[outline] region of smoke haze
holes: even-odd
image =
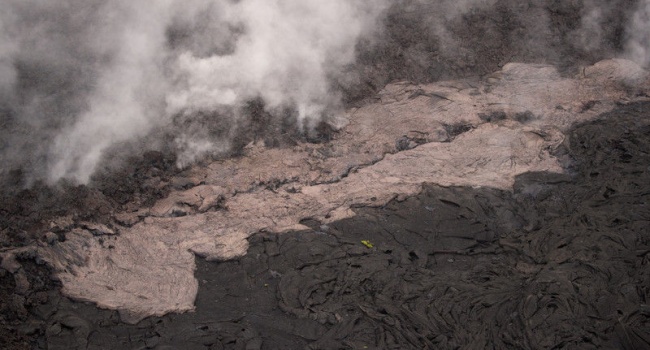
[[[122,0],[54,0],[0,0],[0,163],[0,178],[13,169],[21,169],[28,184],[39,179],[52,183],[64,178],[86,184],[111,148],[153,148],[165,143],[176,152],[178,166],[185,166],[205,156],[227,152],[233,147],[233,140],[239,129],[248,127],[245,114],[251,101],[275,119],[290,115],[297,129],[307,132],[322,121],[335,120],[341,112],[344,101],[359,98],[393,80],[429,81],[451,77],[491,72],[507,61],[538,61],[562,65],[563,60],[579,62],[623,54],[645,67],[649,65],[650,0],[511,2],[495,0],[405,0],[390,2],[383,0],[359,1],[341,0],[158,0],[155,4]],[[562,12],[578,14],[574,23],[557,23],[553,15]],[[474,27],[466,29],[464,17],[473,17]],[[171,140],[150,136],[155,133],[169,135]],[[205,124],[218,124],[216,132]]]
[[[638,3],[633,16],[628,25],[627,32],[628,39],[626,43],[626,51],[629,58],[645,68],[650,67],[650,0],[643,0]]]
[[[250,0],[236,1],[224,0],[158,1],[154,4],[121,0],[101,1],[71,0],[50,2],[14,0],[3,0],[0,43],[0,94],[3,111],[3,140],[1,161],[9,166],[3,168],[23,167],[34,178],[44,177],[51,183],[66,177],[85,184],[108,148],[146,136],[154,128],[167,126],[174,116],[216,111],[242,106],[248,100],[261,98],[269,112],[285,108],[296,109],[299,126],[309,128],[326,114],[335,112],[340,106],[339,97],[330,91],[330,80],[345,65],[353,62],[355,42],[382,11],[381,1],[368,1],[362,5],[343,0],[328,1],[302,0],[276,1]],[[228,140],[195,139],[193,135],[179,134],[175,140],[182,162],[191,161],[203,154],[228,149]],[[223,113],[232,118],[236,113]]]

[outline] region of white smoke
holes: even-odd
[[[296,111],[296,125],[306,131],[325,118],[334,118],[341,107],[341,97],[331,89],[332,81],[355,83],[354,74],[375,69],[393,70],[403,67],[368,66],[346,77],[340,75],[355,59],[355,46],[361,38],[367,39],[384,11],[401,14],[401,21],[421,21],[417,23],[393,23],[395,29],[422,28],[405,41],[428,41],[426,45],[414,44],[404,49],[399,43],[388,47],[408,58],[402,62],[423,67],[412,71],[421,75],[439,59],[462,70],[481,66],[488,58],[496,62],[499,48],[527,59],[557,60],[564,54],[552,52],[566,44],[556,34],[548,3],[489,0],[403,0],[392,2],[385,0],[159,0],[152,2],[121,0],[0,0],[0,153],[0,177],[14,167],[24,168],[32,178],[55,182],[63,177],[86,183],[108,151],[150,136],[154,131],[182,123],[170,143],[178,152],[178,164],[184,166],[207,155],[229,150],[234,132],[227,127],[215,133],[204,130],[205,118],[218,118],[223,125],[238,125],[246,101],[259,100],[270,115],[280,115],[287,110]],[[622,6],[630,1],[587,0],[579,2],[551,2],[562,11],[582,11],[570,41],[596,58],[612,54],[620,16],[629,14]],[[639,0],[627,19],[625,55],[645,67],[650,64],[650,0]],[[480,36],[462,37],[462,20],[484,12],[503,22],[478,23],[473,30],[484,28]],[[500,33],[501,26],[512,25],[512,32]]]
[[[16,73],[13,67],[12,57],[17,51],[16,43],[9,39],[11,34],[8,29],[12,27],[12,23],[11,13],[9,13],[0,18],[0,106],[5,103],[11,98],[12,91],[12,87],[15,83],[16,79]]]
[[[581,25],[576,34],[579,47],[588,51],[592,52],[601,48],[603,39],[603,25],[609,14],[612,5],[602,1],[592,1],[594,0],[584,2],[584,7],[582,11],[581,21]]]
[[[626,45],[626,53],[629,59],[643,67],[646,68],[650,67],[650,0],[640,0],[630,22],[628,23],[627,32],[628,39]]]
[[[175,69],[181,82],[180,87],[167,96],[168,114],[192,113],[198,110],[213,110],[228,106],[236,106],[247,100],[259,97],[263,99],[268,111],[278,111],[287,107],[294,107],[298,113],[298,125],[309,129],[327,113],[338,107],[340,97],[330,91],[328,77],[333,77],[344,65],[354,62],[354,47],[359,37],[370,28],[383,8],[379,0],[361,3],[346,0],[322,1],[287,0],[282,1],[250,0],[234,3],[220,4],[219,23],[226,23],[232,32],[226,38],[237,36],[234,45],[225,40],[218,43],[217,48],[233,46],[230,53],[206,55],[202,52],[183,51],[179,54]],[[194,154],[181,154],[181,158],[193,158]],[[218,32],[229,31],[221,27]],[[208,152],[210,147],[201,147]]]
[[[32,159],[44,164],[30,166],[34,177],[44,177],[52,183],[65,177],[83,183],[88,181],[107,149],[145,136],[155,128],[168,125],[175,115],[190,117],[195,113],[238,107],[251,99],[261,98],[269,112],[291,107],[298,112],[298,125],[308,128],[339,107],[340,99],[330,88],[330,82],[344,66],[354,61],[354,48],[359,37],[370,28],[385,6],[383,0],[358,2],[349,0],[161,0],[153,2],[122,0],[58,0],[54,1],[20,0],[3,0],[0,15],[0,107],[7,103],[14,131],[33,136],[38,140],[23,140],[17,136],[0,151],[0,160],[13,162],[28,148]],[[185,145],[183,159],[190,159],[227,147],[227,140],[193,139],[194,135],[177,135],[176,144]],[[39,82],[57,76],[49,83]]]
[[[77,118],[75,122],[56,137],[52,146],[49,179],[53,181],[66,177],[86,183],[101,159],[103,151],[114,144],[143,136],[154,126],[164,121],[162,101],[168,86],[163,74],[163,63],[165,48],[165,25],[170,19],[170,6],[173,1],[159,1],[157,6],[144,7],[140,3],[127,0],[120,0],[102,9],[105,18],[119,18],[119,21],[107,20],[96,38],[100,50],[107,40],[114,49],[112,61],[100,71],[93,90],[88,98],[88,109]]]

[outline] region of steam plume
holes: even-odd
[[[306,128],[338,108],[339,97],[330,90],[330,81],[344,65],[353,62],[355,42],[370,27],[383,8],[381,0],[358,2],[342,0],[323,1],[313,0],[162,0],[150,3],[121,0],[63,0],[48,2],[33,0],[5,0],[0,18],[0,90],[3,143],[0,158],[9,168],[24,167],[35,178],[45,178],[51,182],[67,177],[83,183],[88,181],[108,148],[143,137],[155,128],[168,125],[174,116],[237,107],[250,99],[261,98],[269,112],[283,108],[292,108],[298,111],[298,123]],[[178,135],[176,143],[185,145],[186,158],[193,159],[198,154],[226,148],[228,140],[194,139],[193,135]]]
[[[623,54],[647,68],[650,63],[650,0],[592,0],[565,2],[549,1],[522,2],[498,0],[364,0],[159,0],[153,3],[127,0],[2,0],[0,15],[0,151],[0,179],[11,169],[23,169],[29,181],[43,179],[53,183],[65,177],[85,184],[109,150],[134,143],[162,129],[170,130],[181,167],[203,156],[230,149],[234,129],[242,120],[242,108],[249,100],[259,101],[269,115],[279,115],[288,110],[295,111],[297,127],[308,130],[320,121],[339,113],[342,97],[330,87],[336,82],[346,89],[364,79],[375,89],[392,80],[403,79],[418,81],[434,80],[465,74],[486,74],[508,61],[539,61],[561,65],[563,59],[591,61]],[[205,131],[199,119],[208,117],[226,127],[217,135]],[[369,35],[379,18],[392,20],[379,36]],[[576,14],[576,21],[556,22],[553,16],[558,12]],[[359,39],[374,43],[359,48]],[[361,58],[350,72],[349,68],[355,61],[355,53]],[[185,126],[176,128],[179,119]]]
[[[626,50],[629,58],[647,69],[650,65],[650,0],[642,0],[638,2],[634,15],[628,25],[627,32],[628,38],[626,46]]]

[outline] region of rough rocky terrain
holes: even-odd
[[[644,80],[645,72],[629,61],[611,60],[586,68],[582,78],[563,78],[550,66],[509,64],[483,82],[444,82],[428,85],[392,84],[382,91],[378,101],[350,113],[348,125],[326,143],[316,145],[306,144],[286,149],[270,149],[252,144],[241,157],[214,163],[188,172],[188,181],[197,185],[187,190],[172,191],[147,210],[115,213],[113,227],[98,223],[80,223],[66,232],[64,241],[28,248],[54,268],[67,296],[96,303],[101,307],[120,310],[124,321],[136,322],[147,316],[193,310],[198,284],[192,273],[195,269],[194,254],[213,260],[227,260],[244,255],[248,247],[247,238],[259,231],[281,232],[301,228],[300,221],[308,219],[331,222],[355,215],[349,208],[363,206],[383,206],[393,198],[405,198],[420,192],[423,183],[434,183],[444,186],[485,186],[501,189],[511,189],[516,176],[526,172],[563,172],[559,159],[551,155],[564,141],[564,133],[572,123],[595,117],[598,110],[606,110],[626,96],[625,81]],[[585,105],[598,98],[599,107],[582,111]],[[463,133],[454,136],[452,123],[463,125]],[[53,226],[63,226],[64,217],[53,220]],[[638,91],[646,91],[646,86],[638,85]],[[11,261],[9,253],[4,260]]]
[[[29,308],[28,322],[15,326],[23,334],[42,335],[36,344],[51,349],[85,348],[91,349],[114,348],[200,349],[211,348],[458,348],[608,348],[643,349],[650,344],[648,298],[648,192],[650,132],[649,102],[641,102],[615,108],[598,119],[580,124],[570,130],[568,140],[553,153],[569,157],[573,164],[566,173],[528,172],[517,176],[511,189],[426,185],[421,194],[404,200],[393,200],[378,208],[357,208],[355,217],[325,224],[314,219],[302,222],[312,229],[283,234],[259,233],[251,237],[247,254],[230,262],[208,262],[198,257],[196,275],[199,286],[195,312],[148,318],[132,326],[122,323],[116,311],[101,311],[89,304],[73,302],[53,290],[31,293]],[[43,287],[42,276],[27,274],[32,291]],[[4,280],[18,290],[22,279],[5,273]],[[22,268],[29,273],[33,264],[27,263]]]
[[[281,140],[252,136],[233,157],[203,162],[182,171],[174,168],[173,155],[154,151],[133,159],[119,172],[100,173],[89,186],[36,187],[15,191],[21,175],[6,180],[1,215],[1,348],[147,348],[244,348],[623,348],[650,348],[648,296],[650,271],[648,266],[650,107],[648,72],[629,60],[608,58],[622,48],[615,37],[626,11],[613,13],[596,51],[577,44],[572,35],[580,3],[494,1],[495,5],[446,19],[448,32],[461,37],[461,58],[443,50],[440,33],[421,39],[412,39],[427,21],[443,16],[424,11],[425,3],[403,2],[408,11],[388,11],[386,41],[361,51],[356,71],[367,72],[342,85],[350,104],[345,115],[311,141],[284,134]],[[543,40],[533,38],[535,13],[551,21]],[[481,32],[486,42],[475,43]]]

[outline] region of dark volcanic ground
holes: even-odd
[[[306,221],[315,230],[278,235],[262,232],[252,238],[248,255],[237,261],[209,263],[197,258],[199,287],[195,313],[149,318],[134,326],[121,323],[117,313],[63,298],[45,266],[31,255],[22,257],[24,272],[15,275],[0,269],[0,349],[263,349],[414,348],[647,349],[650,341],[650,103],[622,106],[598,120],[574,127],[560,155],[572,159],[566,175],[536,173],[520,175],[513,192],[489,189],[426,187],[421,195],[380,208],[357,208],[357,217],[326,226]],[[359,59],[348,80],[339,83],[350,106],[375,93],[390,81],[407,80],[421,82],[491,73],[508,61],[553,63],[573,74],[575,67],[616,55],[622,48],[624,20],[636,0],[611,1],[600,38],[586,47],[580,42],[580,20],[586,1],[496,1],[496,5],[447,20],[425,2],[397,1],[384,21],[383,41],[359,44]],[[76,220],[108,220],[113,209],[151,204],[177,183],[161,189],[152,182],[168,180],[175,171],[173,156],[151,151],[112,174],[99,174],[89,186],[36,187],[20,191],[21,171],[15,171],[15,179],[4,179],[0,212],[0,250],[25,244],[40,237],[48,218],[71,212]],[[428,24],[442,21],[459,46],[446,50]],[[373,246],[369,248],[360,241],[369,240]]]
[[[650,123],[650,102],[622,106],[599,120],[576,126],[561,151],[573,161],[567,175],[530,173],[519,176],[513,193],[495,189],[427,186],[421,195],[380,208],[358,208],[358,216],[326,226],[306,221],[315,230],[277,235],[262,232],[252,238],[249,253],[238,261],[210,263],[197,259],[200,288],[194,313],[147,319],[134,326],[121,323],[117,314],[60,297],[42,270],[32,263],[25,292],[20,281],[5,273],[2,277],[2,316],[9,327],[2,332],[3,348],[22,348],[74,349],[256,349],[421,348],[650,349]],[[361,243],[369,239],[372,249]]]

